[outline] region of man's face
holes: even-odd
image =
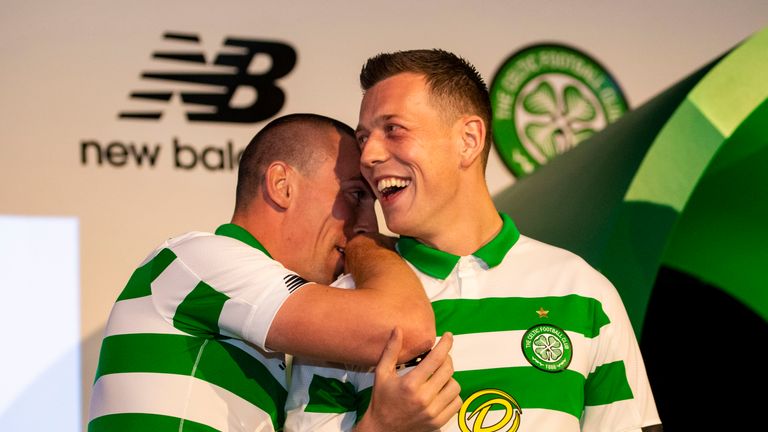
[[[452,211],[451,202],[456,189],[457,171],[460,163],[458,145],[461,137],[455,126],[446,122],[431,100],[423,76],[411,73],[402,73],[381,81],[366,92],[361,105],[357,135],[361,151],[361,171],[379,199],[389,229],[396,233],[421,238],[428,238],[439,231],[440,222]]]
[[[333,128],[329,127],[326,134],[321,134],[333,150],[319,165],[314,172],[301,174],[297,194],[297,202],[294,232],[298,238],[286,239],[296,243],[294,270],[307,279],[320,283],[329,284],[344,271],[344,249],[348,240],[358,232],[378,230],[374,208],[374,197],[360,174],[359,165],[360,154],[355,139],[347,135],[341,135]]]

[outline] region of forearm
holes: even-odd
[[[397,359],[404,362],[431,348],[435,340],[435,323],[431,305],[420,283],[409,267],[395,252],[379,245],[386,240],[358,236],[347,244],[347,266],[355,280],[358,289],[347,289],[317,284],[307,284],[296,290],[285,300],[272,321],[266,340],[267,348],[303,357],[356,365],[371,366],[375,364],[394,327],[400,327],[404,336],[403,348]],[[349,279],[339,286],[354,287]]]
[[[369,311],[376,322],[372,323],[385,331],[379,335],[382,347],[395,325],[403,330],[404,338],[403,348],[399,360],[404,361],[408,360],[432,347],[436,334],[433,310],[422,286],[415,274],[401,257],[383,244],[386,240],[381,236],[366,236],[356,236],[347,247],[347,268],[354,278],[359,296],[365,298],[367,303],[375,306]]]

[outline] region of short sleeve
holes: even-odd
[[[287,298],[308,282],[269,257],[260,250],[232,238],[200,233],[195,233],[167,242],[165,248],[172,253],[174,258],[151,283],[154,304],[162,316],[180,330],[196,336],[214,338],[220,336],[242,339],[265,350],[266,335],[277,312]]]
[[[613,431],[640,431],[642,427],[661,424],[638,344],[635,335],[624,306],[617,292],[610,282],[595,271],[594,284],[602,285],[601,303],[610,323],[601,328],[597,343],[592,354],[592,367],[585,383],[585,409],[582,419],[582,430],[586,432]]]

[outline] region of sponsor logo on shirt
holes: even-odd
[[[283,279],[290,293],[292,293],[297,289],[302,286],[308,283],[308,281],[295,274],[286,275]]]
[[[464,401],[459,412],[458,419],[459,426],[462,432],[487,432],[491,431],[508,432],[516,432],[520,424],[522,413],[522,409],[515,399],[505,392],[497,389],[483,389],[474,393]]]

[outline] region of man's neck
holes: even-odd
[[[433,248],[459,256],[470,255],[492,240],[501,230],[503,223],[489,195],[486,190],[486,194],[474,195],[470,202],[457,203],[457,211],[447,217],[443,217],[441,221],[432,228],[431,232],[416,237],[417,240]]]
[[[280,262],[284,261],[284,252],[281,246],[280,239],[282,223],[282,219],[277,214],[258,208],[258,204],[254,204],[254,208],[248,211],[236,212],[230,222],[243,228],[247,231],[263,245],[274,259]]]

